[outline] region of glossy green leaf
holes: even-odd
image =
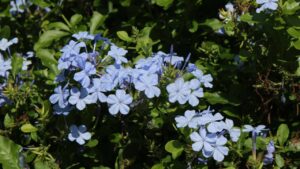
[[[175,159],[181,155],[184,149],[183,144],[177,140],[172,140],[168,142],[167,143],[165,146],[165,150],[170,153],[172,154],[172,158]]]
[[[291,27],[287,29],[288,34],[295,38],[300,38],[300,30],[296,30],[295,28]]]
[[[129,37],[127,32],[125,31],[118,31],[117,34],[117,36],[122,40],[127,42],[131,42],[132,40],[133,39]]]
[[[16,75],[17,74],[22,70],[23,58],[19,56],[15,55],[13,55],[12,60],[12,64],[11,62],[12,69],[11,71],[13,76],[15,77]]]
[[[169,8],[169,7],[173,2],[175,0],[155,0],[155,3],[159,6],[163,7],[165,10]]]
[[[21,126],[21,131],[25,133],[29,133],[38,131],[38,129],[31,124],[29,123],[25,124]]]
[[[38,49],[47,47],[51,45],[54,41],[58,40],[63,37],[69,35],[70,33],[64,31],[58,30],[47,30],[49,31],[45,31],[40,37],[38,41],[34,46],[34,50],[37,51]]]
[[[275,156],[275,161],[276,165],[280,168],[284,167],[285,163],[285,162],[281,155],[277,154]]]
[[[22,147],[20,145],[16,144],[12,141],[9,139],[5,137],[0,135],[0,164],[2,164],[3,169],[21,169],[21,167],[19,165],[19,153]]]
[[[94,34],[96,30],[99,26],[103,25],[104,21],[105,21],[106,17],[98,12],[94,12],[92,17],[90,21],[90,33],[93,34]]]
[[[71,26],[76,26],[83,18],[84,17],[80,14],[75,14],[71,17],[70,22]]]
[[[287,125],[288,124],[281,124],[278,129],[277,132],[276,136],[277,136],[278,141],[281,146],[285,145],[284,144],[287,140],[289,136],[289,129]]]
[[[4,124],[5,128],[10,128],[15,126],[15,122],[13,117],[10,116],[12,115],[6,114],[4,118]]]

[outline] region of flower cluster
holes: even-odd
[[[266,10],[276,10],[278,7],[278,0],[256,0],[256,3],[262,6],[260,6],[260,7],[256,9],[256,12],[259,13]]]
[[[11,45],[19,43],[18,42],[18,38],[14,38],[10,40],[6,39],[7,38],[2,38],[0,41],[0,106],[1,108],[4,104],[9,102],[9,100],[3,93],[3,91],[6,85],[7,85],[7,81],[9,77],[9,72],[12,68],[12,59],[10,48]],[[27,59],[34,56],[33,55],[33,52],[27,52],[27,54],[23,56],[22,70],[27,70],[29,65],[31,64],[31,61]],[[6,58],[5,55],[8,55]]]
[[[239,128],[235,128],[232,120],[228,119],[223,120],[225,119],[220,113],[216,113],[208,108],[209,109],[199,112],[194,111],[196,110],[187,110],[183,116],[176,116],[175,120],[177,124],[175,125],[179,128],[187,127],[196,130],[190,134],[190,138],[193,142],[192,149],[197,152],[202,151],[203,158],[208,158],[212,157],[219,162],[224,160],[224,156],[228,155],[229,149],[226,145],[228,141],[225,135],[229,135],[232,141],[235,142],[239,139],[241,132]]]
[[[138,92],[140,97],[146,97],[150,99],[160,96],[162,90],[159,86],[160,79],[164,77],[168,68],[176,69],[179,73],[173,83],[166,86],[166,89],[169,95],[169,101],[172,103],[179,102],[179,104],[184,104],[187,102],[193,106],[197,106],[200,98],[204,96],[203,91],[203,87],[210,88],[214,85],[210,84],[213,80],[211,75],[204,75],[202,71],[197,68],[194,64],[188,63],[189,57],[184,61],[183,57],[178,56],[174,53],[168,54],[160,51],[149,57],[138,60],[133,67],[128,66],[131,62],[125,56],[128,51],[113,44],[109,40],[98,35],[91,35],[86,32],[80,32],[73,35],[73,39],[61,49],[62,54],[58,61],[58,68],[61,72],[56,78],[58,85],[49,99],[53,105],[54,113],[60,115],[68,115],[72,110],[76,109],[82,111],[90,104],[94,104],[107,103],[110,114],[115,115],[119,113],[125,115],[129,113],[130,109],[133,105],[133,92]],[[184,72],[189,73],[195,77],[186,82],[179,74]],[[88,51],[92,45],[91,52]],[[95,50],[99,48],[100,46],[100,50]]]

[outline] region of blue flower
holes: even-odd
[[[267,154],[265,154],[263,161],[264,165],[272,164],[274,159],[273,154],[275,151],[275,146],[273,141],[271,140],[267,146]]]
[[[192,72],[196,70],[197,70],[197,68],[195,64],[189,63],[187,67],[186,68],[187,72],[191,73]]]
[[[204,152],[212,152],[214,148],[212,146],[216,141],[217,135],[215,134],[208,134],[205,128],[203,127],[201,127],[198,134],[198,132],[195,132],[191,133],[190,137],[191,139],[194,143],[192,145],[192,149],[197,152],[203,149],[204,153],[204,154],[208,154]]]
[[[232,120],[228,119],[226,119],[224,125],[224,129],[228,131],[230,135],[231,139],[233,142],[237,142],[240,136],[241,132],[242,131],[238,128],[234,128],[234,125]]]
[[[106,92],[105,91],[101,86],[101,80],[98,78],[94,78],[93,80],[92,87],[91,85],[88,89],[88,91],[91,95],[91,96],[95,103],[96,103],[98,99],[101,102],[106,102],[107,96],[102,92]]]
[[[263,131],[263,130],[267,130],[265,128],[265,125],[259,125],[256,127],[254,127],[250,125],[244,125],[244,129],[241,131],[246,132],[251,132],[256,134],[257,135]]]
[[[189,88],[191,89],[191,93],[188,96],[188,100],[189,104],[193,106],[197,106],[199,103],[199,99],[197,98],[200,98],[204,96],[203,90],[200,86],[200,81],[196,79],[191,79],[193,80],[189,81]]]
[[[128,114],[128,113],[130,109],[128,105],[131,103],[132,103],[132,97],[128,94],[126,94],[125,90],[117,90],[115,95],[112,94],[108,96],[107,101],[107,102],[109,106],[109,112],[110,114],[115,115],[120,112],[120,113],[125,115]]]
[[[12,68],[11,65],[11,59],[4,60],[4,59],[1,53],[0,54],[0,78],[1,76],[3,77],[7,77],[9,72],[7,71],[10,70]]]
[[[78,127],[75,125],[71,125],[70,128],[70,133],[68,134],[68,138],[71,142],[72,141],[76,140],[77,143],[81,145],[85,144],[85,140],[86,141],[91,139],[91,133],[86,131],[88,130],[87,129],[85,125],[81,125]]]
[[[167,90],[169,94],[169,100],[172,104],[173,103],[177,101],[181,104],[183,104],[187,102],[188,100],[188,96],[191,92],[191,89],[189,87],[189,83],[186,82],[185,83],[183,78],[179,78],[173,83],[172,83],[167,86]]]
[[[67,56],[74,55],[78,55],[82,47],[86,47],[86,44],[83,42],[76,42],[72,40],[71,40],[68,45],[66,45],[60,50],[64,53],[63,54],[62,56],[64,57],[65,56],[69,57]]]
[[[204,75],[202,71],[198,69],[194,71],[193,70],[192,74],[199,79],[199,80],[204,86],[208,88],[212,88],[213,86],[211,83],[213,80],[212,76],[210,74],[206,75]]]
[[[109,50],[108,55],[114,58],[115,59],[115,63],[119,65],[122,63],[127,63],[128,61],[124,56],[126,55],[127,51],[127,50],[122,49],[124,48],[120,48],[114,45],[113,44],[110,48],[110,52]]]
[[[89,33],[85,31],[86,32],[78,32],[77,34],[73,34],[72,37],[76,38],[78,40],[82,40],[80,39],[87,40],[94,40],[94,36],[89,34]]]
[[[187,110],[186,112],[185,110],[184,116],[179,116],[175,117],[175,120],[177,124],[175,125],[179,128],[182,128],[188,126],[190,128],[197,128],[198,125],[196,121],[192,119],[196,116],[196,114],[195,110]]]
[[[12,40],[8,41],[8,39],[4,38],[2,38],[0,42],[0,50],[5,51],[13,44],[17,44],[18,42],[18,38],[13,38]]]
[[[11,7],[9,11],[13,14],[17,12],[22,13],[24,12],[24,7],[27,6],[31,5],[31,4],[30,2],[26,3],[26,0],[11,0],[10,3]]]
[[[93,64],[92,64],[89,62],[83,62],[83,64],[82,62],[80,66],[81,68],[83,70],[74,74],[74,80],[80,82],[81,85],[86,88],[87,87],[90,85],[90,77],[88,76],[96,74],[96,69]]]
[[[68,103],[67,99],[69,95],[69,91],[66,87],[66,85],[63,89],[62,86],[59,86],[54,89],[55,94],[52,94],[49,99],[52,104],[54,104],[58,102],[59,107],[61,108],[65,108],[68,104]]]
[[[278,7],[278,0],[256,0],[256,3],[262,5],[261,7],[256,9],[256,12],[259,13],[262,11],[267,10],[265,9],[276,10]]]
[[[91,95],[88,95],[88,92],[86,88],[81,88],[80,92],[79,89],[75,87],[73,89],[72,87],[70,94],[71,92],[71,95],[68,100],[70,104],[75,105],[78,110],[83,110],[86,106],[86,104],[90,104],[95,103],[95,102]]]
[[[223,146],[227,143],[227,139],[223,136],[221,134],[221,136],[217,138],[215,145],[214,144],[212,154],[213,157],[216,161],[220,162],[224,160],[224,156],[227,155],[228,155],[229,150],[228,147]]]
[[[158,75],[156,74],[151,74],[149,75],[144,75],[140,77],[139,78],[134,84],[136,89],[139,91],[144,91],[146,96],[149,98],[153,98],[154,96],[158,97],[159,96],[161,92],[159,88],[154,85],[157,85],[158,83]]]
[[[171,55],[172,56],[169,55],[165,57],[164,60],[166,63],[170,63],[171,65],[175,65],[175,66],[183,62],[184,60],[184,58],[182,57]]]

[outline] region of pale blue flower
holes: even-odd
[[[81,49],[81,48],[86,47],[86,44],[83,42],[76,42],[72,40],[71,40],[68,45],[66,45],[60,50],[63,52],[63,56],[67,55],[65,56],[69,57],[69,55],[78,55]]]
[[[85,144],[86,141],[91,139],[91,133],[86,131],[88,130],[87,129],[85,125],[81,125],[78,127],[75,125],[71,125],[70,128],[70,133],[68,134],[68,138],[71,142],[72,141],[76,140],[77,143],[81,145]]]
[[[206,75],[204,75],[202,71],[198,69],[194,71],[193,70],[192,74],[199,79],[199,80],[204,86],[208,88],[212,88],[213,86],[211,82],[213,81],[213,79],[211,75],[210,74]]]
[[[9,11],[13,14],[17,12],[22,13],[24,12],[24,9],[25,5],[29,5],[27,6],[31,5],[30,1],[29,0],[26,4],[26,0],[11,0],[10,3],[11,7]]]
[[[205,152],[212,152],[214,148],[212,146],[213,143],[216,142],[217,135],[215,134],[208,134],[205,128],[203,127],[201,127],[198,134],[198,132],[195,132],[191,133],[190,137],[191,139],[194,143],[192,145],[192,149],[197,152],[201,150],[203,148]]]
[[[233,120],[227,119],[226,119],[224,125],[224,129],[228,131],[230,135],[231,139],[233,142],[237,142],[240,136],[241,132],[242,131],[238,128],[234,128],[234,125]]]
[[[231,2],[229,2],[225,5],[225,9],[230,12],[234,12],[235,11],[234,6]]]
[[[241,131],[246,132],[250,132],[258,134],[257,135],[263,131],[263,130],[267,130],[265,128],[265,125],[259,125],[256,127],[254,127],[250,125],[244,125],[244,129]]]
[[[12,68],[11,65],[11,59],[4,60],[4,58],[0,52],[0,78],[1,76],[3,77],[7,77],[9,72],[8,71]]]
[[[15,44],[19,43],[18,42],[18,38],[13,38],[12,40],[8,41],[8,39],[4,38],[2,38],[0,42],[0,50],[5,51],[12,45]]]
[[[134,84],[136,89],[139,91],[144,91],[146,96],[149,98],[157,97],[159,96],[161,92],[159,88],[154,85],[157,85],[158,83],[158,75],[156,74],[152,74],[148,75],[144,75],[139,78]]]
[[[124,115],[128,114],[128,113],[130,109],[128,105],[133,102],[131,101],[133,100],[132,97],[128,94],[126,94],[125,90],[117,90],[115,95],[113,94],[109,95],[107,99],[107,102],[109,106],[109,113],[113,115],[115,115],[120,112],[120,113]]]
[[[209,112],[202,115],[202,116],[198,118],[198,124],[200,125],[204,125],[217,121],[222,120],[224,117],[219,113],[217,113],[213,115],[213,114]]]
[[[124,48],[120,48],[114,45],[111,45],[110,50],[108,53],[108,55],[114,58],[115,59],[115,63],[119,65],[122,63],[127,63],[128,61],[124,56],[126,55],[127,51],[127,50],[122,49]]]
[[[87,40],[93,40],[94,38],[94,36],[89,34],[89,33],[85,31],[86,32],[79,32],[75,34],[74,34],[71,36],[77,39],[78,40],[82,40],[80,39]]]
[[[171,103],[175,103],[177,101],[181,104],[185,104],[188,100],[188,96],[191,92],[191,89],[189,87],[189,83],[186,82],[185,83],[183,78],[178,78],[175,82],[170,84],[167,86],[167,90],[169,95],[169,100]]]
[[[193,120],[193,119],[196,115],[196,114],[195,110],[186,110],[184,114],[184,116],[179,116],[175,117],[176,125],[179,128],[183,128],[187,126],[190,128],[197,128],[198,125],[196,121]]]
[[[82,110],[87,106],[85,105],[90,104],[95,103],[95,102],[91,95],[88,95],[88,92],[86,88],[81,88],[81,90],[77,89],[79,88],[73,87],[75,88],[72,88],[70,92],[71,94],[71,95],[68,100],[70,104],[75,105],[78,110]]]
[[[193,106],[197,106],[199,103],[199,99],[197,98],[202,98],[204,96],[203,89],[199,86],[201,85],[200,81],[196,79],[191,79],[193,80],[189,81],[189,88],[191,89],[191,93],[188,96],[188,100],[189,104]]]
[[[191,73],[192,72],[196,70],[197,70],[197,66],[195,64],[189,63],[187,67],[186,68],[187,72]]]
[[[141,59],[136,63],[135,68],[142,69],[148,72],[149,73],[153,74],[155,73],[161,75],[163,71],[163,67],[164,63],[162,54],[159,52],[150,57],[149,57],[145,59]]]
[[[272,164],[274,159],[273,153],[275,152],[275,146],[273,141],[272,140],[268,143],[267,148],[267,154],[265,154],[263,161],[264,165]]]
[[[259,13],[262,11],[266,10],[267,9],[272,10],[276,10],[278,7],[278,0],[256,0],[256,3],[262,5],[262,6],[256,9],[256,12]]]
[[[24,71],[28,69],[28,67],[32,62],[31,61],[26,59],[27,58],[23,58],[22,69]]]
[[[169,55],[165,57],[164,58],[164,62],[168,63],[172,65],[177,65],[183,62],[184,60],[184,58],[183,57],[171,55],[172,56]]]
[[[67,98],[69,97],[69,91],[66,87],[66,85],[63,89],[62,86],[59,86],[54,89],[54,91],[55,93],[51,95],[49,99],[52,104],[58,103],[59,107],[61,108],[65,108],[68,104]]]
[[[228,155],[229,150],[228,147],[224,146],[227,142],[227,139],[223,136],[221,134],[221,136],[217,138],[215,145],[213,147],[212,155],[215,160],[219,162],[223,161],[224,160],[224,156]]]
[[[107,96],[102,92],[106,92],[105,91],[101,86],[101,80],[99,78],[95,78],[91,81],[93,81],[92,86],[91,85],[88,89],[89,94],[90,92],[92,99],[95,101],[93,102],[97,102],[98,99],[101,102],[106,102]]]
[[[74,74],[74,80],[80,82],[81,85],[86,88],[87,87],[90,85],[90,75],[92,75],[96,74],[96,69],[93,64],[92,64],[89,62],[85,62],[80,65],[80,66],[82,70],[83,71],[78,72]]]

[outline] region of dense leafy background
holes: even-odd
[[[137,57],[149,56],[155,50],[169,51],[172,44],[178,55],[187,56],[190,52],[192,62],[196,62],[198,67],[214,77],[214,87],[197,108],[203,109],[210,105],[224,115],[233,119],[237,125],[250,124],[265,124],[270,129],[269,136],[276,141],[277,151],[274,165],[269,167],[283,167],[296,168],[300,166],[300,131],[299,110],[300,93],[299,77],[300,35],[299,2],[295,0],[279,0],[279,7],[276,11],[257,14],[255,1],[247,0],[234,0],[236,11],[232,20],[225,22],[219,19],[219,12],[228,1],[222,0],[110,0],[106,1],[66,0],[56,1],[32,0],[33,4],[23,13],[10,14],[9,0],[1,0],[0,5],[0,38],[19,37],[19,43],[11,48],[11,51],[22,53],[33,50],[36,56],[29,71],[29,75],[20,75],[25,82],[19,89],[15,81],[19,66],[15,65],[15,74],[7,90],[9,97],[14,103],[0,108],[0,155],[0,162],[3,168],[19,168],[15,162],[23,158],[22,164],[34,168],[109,168],[185,168],[189,163],[195,168],[208,167],[197,164],[197,159],[184,135],[174,127],[174,117],[184,111],[185,107],[171,106],[160,100],[155,101],[161,107],[150,106],[137,108],[139,111],[126,116],[113,117],[107,113],[107,107],[92,108],[85,112],[79,112],[65,118],[53,115],[51,106],[48,99],[55,87],[53,80],[59,72],[56,66],[60,54],[59,50],[67,43],[73,33],[80,31],[88,31],[94,34],[99,33],[129,51],[128,57],[133,60]],[[251,154],[251,141],[245,136],[234,146],[236,151],[229,155],[224,163],[218,164],[209,160],[209,167],[242,168],[256,165],[248,158]],[[94,134],[92,140],[84,146],[80,146],[67,140],[66,134],[70,131],[65,127],[70,123],[86,124]],[[261,140],[261,146],[258,139],[258,147],[263,154],[267,140]],[[223,34],[217,33],[220,28],[225,29]],[[46,12],[44,7],[49,7],[52,11]]]

